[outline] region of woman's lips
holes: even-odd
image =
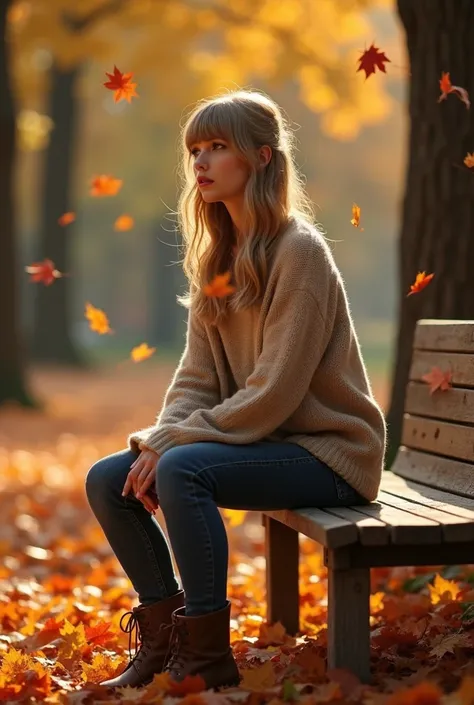
[[[209,181],[204,181],[198,182],[198,186],[201,187],[208,186],[215,182],[211,181],[213,180],[207,180]]]

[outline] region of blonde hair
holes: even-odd
[[[237,311],[257,304],[263,297],[269,272],[269,265],[278,241],[278,235],[291,217],[299,216],[308,222],[314,223],[313,209],[294,161],[294,136],[278,105],[267,96],[257,91],[238,90],[199,101],[188,116],[181,132],[178,174],[184,183],[178,202],[178,225],[184,240],[183,269],[189,284],[188,292],[176,299],[186,308],[192,307],[200,318],[213,325],[226,313],[228,307]],[[238,235],[238,253],[232,265],[232,247],[237,241],[232,220],[223,202],[206,203],[201,196],[196,180],[190,149],[196,142],[220,138],[228,142],[248,166],[249,176],[244,192],[242,226]],[[220,298],[207,296],[203,290],[215,277],[231,270],[234,278],[230,282],[237,289],[232,295]],[[264,145],[270,145],[272,152],[271,160],[263,169],[259,168],[258,149]]]

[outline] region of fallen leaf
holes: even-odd
[[[124,214],[117,218],[114,224],[114,229],[117,231],[127,231],[134,227],[134,219],[130,215]]]
[[[366,80],[373,72],[374,74],[376,68],[385,73],[386,73],[385,63],[390,61],[383,52],[381,52],[373,43],[370,47],[362,53],[358,60],[360,65],[356,72],[363,70],[366,74]]]
[[[469,634],[458,632],[456,633],[446,635],[442,634],[431,643],[435,644],[429,653],[430,656],[434,656],[441,659],[446,653],[454,653],[454,648],[470,648],[471,644]]]
[[[25,267],[25,271],[31,275],[30,281],[35,282],[42,282],[47,286],[52,284],[55,279],[65,276],[65,275],[55,268],[55,264],[51,259],[46,259],[41,262],[36,262]]]
[[[410,286],[410,291],[407,296],[420,292],[430,283],[434,276],[434,273],[426,275],[426,271],[422,271],[417,274],[414,284]]]
[[[450,93],[455,93],[465,104],[468,109],[470,108],[470,101],[469,97],[468,92],[465,88],[457,86],[453,86],[450,79],[450,72],[442,72],[442,76],[439,82],[441,93],[438,99],[438,102],[445,100]]]
[[[156,351],[156,347],[150,348],[147,343],[142,343],[142,344],[133,348],[131,352],[131,359],[135,362],[139,362],[143,360],[147,359]]]
[[[227,296],[235,291],[235,287],[228,284],[231,276],[231,272],[227,272],[222,275],[218,275],[212,280],[210,284],[204,286],[203,290],[205,295],[211,297],[221,298]]]
[[[111,333],[112,331],[110,328],[108,319],[106,314],[101,310],[95,307],[91,304],[87,302],[86,304],[85,315],[89,321],[91,330],[101,334]]]
[[[249,669],[240,669],[240,675],[243,677],[239,687],[243,690],[257,691],[263,691],[274,686],[276,683],[275,673],[272,665],[270,661],[266,661],[264,665]]]
[[[390,695],[386,702],[386,705],[440,705],[443,693],[438,685],[429,681],[424,681],[410,688],[403,688]]]
[[[422,375],[421,379],[430,385],[430,394],[433,394],[437,389],[444,391],[448,390],[451,386],[452,372],[450,371],[443,372],[439,367],[433,366],[430,372]],[[438,593],[436,585],[437,585],[435,577],[435,587],[428,585],[431,595],[432,601],[434,595]],[[456,584],[451,581],[444,580],[441,576],[435,576],[446,584],[454,585]],[[437,584],[441,586],[441,583]]]
[[[100,175],[92,178],[90,194],[95,197],[106,196],[112,196],[116,195],[122,186],[123,180],[115,178],[109,175]]]
[[[58,218],[58,222],[61,226],[65,226],[75,221],[77,215],[73,212],[67,212],[63,214]]]
[[[114,91],[114,101],[118,102],[124,98],[130,104],[132,97],[138,97],[136,91],[137,83],[132,83],[131,80],[134,74],[132,73],[123,74],[115,65],[113,74],[106,72],[106,75],[109,79],[109,81],[102,84],[107,88]]]

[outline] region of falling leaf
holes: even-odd
[[[235,287],[228,284],[231,276],[231,272],[227,272],[222,275],[218,275],[214,278],[210,284],[204,286],[203,292],[206,296],[219,298],[224,297],[231,293],[235,292]]]
[[[469,168],[473,168],[474,166],[474,153],[469,153],[469,151],[464,159],[464,164]]]
[[[442,76],[439,82],[441,93],[438,99],[438,103],[447,98],[450,93],[455,93],[465,104],[468,109],[470,108],[470,101],[468,93],[466,89],[462,87],[457,86],[453,86],[450,79],[450,72],[442,72]]]
[[[51,285],[54,280],[64,276],[64,274],[57,270],[53,261],[49,259],[46,259],[41,262],[36,262],[25,267],[25,271],[31,275],[30,281],[35,282],[43,282],[46,286]]]
[[[434,585],[428,584],[432,604],[436,604],[443,599],[455,600],[461,591],[460,587],[454,581],[448,580],[437,574],[434,579]],[[432,370],[437,376],[441,375],[441,382],[437,379],[431,384],[436,385],[432,392],[439,388],[444,389],[449,388],[451,373],[444,373],[438,368],[434,367]],[[446,375],[449,375],[449,380],[446,379]]]
[[[109,175],[100,175],[93,178],[91,182],[91,186],[90,195],[97,197],[102,196],[115,196],[123,185],[123,180],[115,178]]]
[[[352,210],[352,216],[351,223],[354,227],[359,228],[362,232],[365,228],[360,228],[360,214],[361,210],[359,206],[357,204],[353,203]]]
[[[106,314],[101,310],[96,308],[91,304],[87,302],[86,304],[85,315],[89,321],[91,330],[101,334],[111,333],[112,331],[109,326],[109,322]]]
[[[390,61],[383,52],[381,52],[373,43],[370,47],[362,53],[358,60],[360,64],[356,72],[364,70],[366,74],[366,80],[373,72],[374,74],[376,68],[385,73],[386,73],[385,63]]]
[[[65,226],[75,221],[77,215],[73,212],[66,212],[58,218],[58,222],[61,226]]]
[[[132,97],[138,97],[136,91],[137,83],[132,83],[131,80],[134,74],[132,73],[123,74],[115,65],[113,74],[106,72],[106,76],[111,80],[102,84],[107,88],[114,91],[114,101],[118,102],[124,98],[130,104]]]
[[[124,214],[117,218],[114,224],[114,229],[117,231],[127,231],[134,227],[134,219],[130,215]]]
[[[150,348],[146,342],[140,345],[133,348],[131,352],[131,359],[135,362],[139,362],[148,358],[156,351],[156,347]]]
[[[429,384],[430,384],[430,394],[432,394],[439,389],[446,392],[451,386],[452,376],[452,372],[450,371],[443,372],[439,367],[433,366],[430,372],[422,376],[421,379]],[[436,581],[436,577],[445,584],[451,586],[455,586],[455,583],[445,580],[440,576],[436,576],[434,586],[428,585],[430,589],[432,600],[434,594],[438,592],[441,583]],[[446,587],[447,591],[451,589],[450,587]]]
[[[430,283],[434,276],[434,273],[426,275],[426,271],[422,271],[417,274],[414,284],[410,286],[410,291],[407,296],[420,292]]]

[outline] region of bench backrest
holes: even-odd
[[[474,321],[457,321],[430,319],[422,319],[417,322],[414,341],[409,381],[406,392],[401,446],[391,469],[394,473],[421,483],[469,497],[474,497]],[[439,367],[443,372],[448,370],[452,372],[451,388],[430,393],[430,385],[422,380],[423,375],[430,373],[432,367]]]

